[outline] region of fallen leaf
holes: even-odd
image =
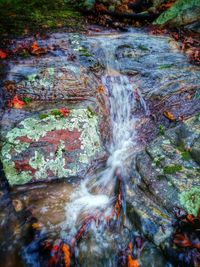
[[[37,43],[38,42],[34,42],[31,47],[32,51],[37,50],[39,47]]]
[[[9,92],[15,92],[16,86],[15,82],[11,81],[6,81],[4,84],[5,89]]]
[[[43,224],[39,222],[34,223],[32,224],[32,228],[36,230],[39,230],[43,228]]]
[[[128,255],[128,262],[127,267],[140,267],[139,262],[138,264],[138,260],[133,259],[131,255]]]
[[[21,201],[17,199],[14,199],[12,202],[12,203],[14,207],[16,212],[18,212],[22,210],[23,209],[23,205]]]
[[[48,53],[47,52],[47,49],[46,48],[42,48],[38,46],[37,42],[34,42],[31,47],[30,52],[32,55],[38,56],[44,54]]]
[[[8,106],[11,107],[18,109],[22,109],[25,105],[25,102],[19,99],[17,95],[11,100],[10,99]]]
[[[64,244],[62,246],[62,250],[64,254],[64,259],[65,267],[70,267],[70,257],[71,257],[70,253],[70,249],[68,245]]]
[[[60,110],[59,108],[59,112],[64,116],[62,117],[67,117],[70,112],[70,110],[65,108],[61,108]]]
[[[100,86],[97,88],[97,92],[101,94],[104,94],[105,93],[105,89],[104,86]]]
[[[2,50],[0,50],[0,59],[4,59],[7,58],[7,54]]]
[[[176,119],[172,112],[166,111],[164,111],[163,114],[168,120],[172,121],[176,121]]]
[[[173,239],[174,244],[180,247],[191,247],[192,245],[190,241],[186,235],[182,234],[176,234],[174,237],[174,241]]]

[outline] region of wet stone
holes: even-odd
[[[169,244],[169,238],[173,230],[172,221],[174,208],[178,206],[185,209],[188,213],[196,216],[200,205],[200,189],[199,164],[197,159],[200,137],[200,126],[199,115],[193,117],[176,127],[167,131],[164,135],[157,138],[148,145],[144,151],[137,153],[136,160],[136,169],[133,168],[132,175],[127,193],[128,216],[144,234],[157,245],[165,249]]]
[[[71,100],[69,99],[78,100],[83,99],[89,97],[93,95],[98,83],[92,73],[88,74],[86,69],[78,64],[67,62],[67,58],[63,58],[63,62],[57,59],[52,59],[48,62],[46,62],[46,59],[40,59],[37,65],[37,68],[33,68],[30,73],[24,73],[27,69],[31,69],[32,61],[27,60],[24,64],[21,64],[17,66],[12,66],[12,75],[9,76],[9,80],[14,80],[18,77],[24,77],[18,80],[16,86],[16,92],[19,96],[24,97],[28,97],[34,100],[52,101],[53,100]]]
[[[10,185],[14,185],[43,180],[49,180],[57,178],[61,178],[80,175],[88,165],[91,158],[95,156],[98,152],[102,151],[102,146],[98,129],[98,117],[94,114],[91,116],[87,109],[75,109],[70,112],[67,118],[53,116],[50,111],[48,116],[40,119],[39,114],[35,117],[29,117],[23,120],[12,129],[7,132],[4,132],[4,143],[2,147],[1,155],[5,173]]]

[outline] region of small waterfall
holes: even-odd
[[[122,181],[119,183],[124,184],[123,180],[126,175],[126,171],[127,159],[133,151],[134,143],[136,137],[135,128],[135,121],[131,113],[131,110],[135,104],[134,91],[128,77],[119,73],[113,65],[113,53],[104,47],[106,56],[107,68],[106,74],[102,78],[102,83],[107,92],[109,102],[110,118],[112,129],[112,141],[109,148],[109,153],[110,155],[107,161],[105,169],[91,177],[86,178],[72,195],[71,200],[65,207],[66,213],[66,219],[62,226],[62,237],[69,242],[73,239],[81,225],[89,218],[98,218],[98,220],[113,217],[113,204],[116,200],[116,196],[115,191],[119,176]],[[90,232],[93,228],[93,234],[97,241],[99,237],[99,231],[100,227],[95,228],[96,219],[92,220],[93,227],[90,226]],[[100,235],[103,238],[105,229],[103,228]],[[106,244],[105,238],[101,243]],[[105,266],[109,266],[108,261]]]

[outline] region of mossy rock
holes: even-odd
[[[186,25],[194,22],[198,20],[199,20],[200,14],[200,1],[198,0],[177,0],[172,6],[172,7],[160,15],[156,21],[153,23],[156,25],[162,25],[177,26]]]

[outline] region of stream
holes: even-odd
[[[47,47],[51,51],[40,58],[20,58],[8,61],[9,67],[6,79],[17,84],[17,91],[20,96],[30,97],[34,101],[24,110],[13,109],[2,116],[2,134],[7,143],[12,141],[15,146],[24,141],[27,148],[11,150],[12,156],[7,156],[6,146],[3,150],[5,156],[4,165],[12,158],[19,173],[17,181],[21,181],[23,172],[27,174],[29,181],[15,184],[12,177],[8,179],[13,188],[4,207],[11,206],[6,214],[1,214],[3,219],[1,227],[5,231],[7,223],[9,239],[5,240],[5,233],[1,235],[2,245],[1,258],[5,260],[4,267],[49,267],[53,266],[110,267],[124,266],[133,267],[137,266],[168,267],[175,266],[167,260],[160,249],[147,233],[134,225],[134,218],[130,220],[127,214],[127,198],[141,191],[141,207],[154,205],[154,197],[148,202],[142,202],[144,189],[137,189],[140,180],[137,162],[137,156],[152,137],[156,135],[152,118],[151,97],[165,97],[183,87],[196,90],[198,83],[196,78],[200,77],[200,69],[187,63],[184,55],[179,52],[175,43],[168,37],[156,37],[135,29],[130,29],[128,33],[110,32],[106,30],[100,33],[90,30],[88,35],[59,33],[51,34],[48,39],[37,41],[41,47]],[[189,116],[197,112],[198,108],[192,101],[173,111],[177,118],[183,111]],[[57,118],[49,112],[64,106],[70,107],[69,123],[67,118]],[[82,141],[78,144],[82,131],[87,131],[87,123],[92,132],[94,127],[97,132],[87,136],[87,142]],[[167,214],[163,221],[169,225],[169,210],[162,203],[159,208]],[[91,124],[96,122],[92,113],[93,109],[99,117],[99,124]],[[95,164],[92,160],[99,154],[105,156]],[[49,127],[47,132],[40,133],[38,129],[45,126]],[[64,243],[67,252],[63,255],[60,250]],[[17,40],[13,46],[20,47],[22,40]],[[71,172],[62,163],[65,158]],[[32,131],[32,136],[25,132],[26,128]],[[76,123],[74,116],[78,116],[80,122]],[[33,43],[32,39],[27,39],[26,43]],[[168,103],[173,104],[177,99],[175,98]],[[78,131],[73,128],[74,120]],[[42,102],[38,101],[41,92]],[[161,121],[158,110],[158,122]],[[66,123],[70,130],[64,128]],[[54,130],[52,123],[57,124]],[[97,136],[101,134],[101,142]],[[34,120],[33,127],[30,118]],[[127,263],[127,257],[132,259]],[[17,134],[13,139],[12,133]],[[80,152],[83,156],[78,159]],[[71,254],[67,259],[66,253]],[[42,150],[44,156],[39,155]],[[91,170],[86,168],[90,164]],[[49,161],[53,164],[51,169]],[[86,146],[91,146],[90,151]],[[86,154],[82,154],[85,148]]]

